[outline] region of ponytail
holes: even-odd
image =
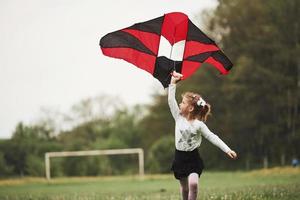
[[[211,108],[210,104],[208,104],[206,103],[200,110],[199,116],[199,120],[200,120],[204,122],[208,121],[207,120],[208,115],[210,115],[211,109]]]

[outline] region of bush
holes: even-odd
[[[45,176],[45,169],[44,160],[41,158],[37,156],[32,155],[28,155],[26,161],[25,170],[26,174],[30,175],[31,176]]]
[[[174,142],[174,138],[170,136],[166,136],[156,141],[151,147],[149,151],[149,160],[148,167],[150,171],[150,172],[161,173],[169,173],[171,168],[171,164],[173,160],[174,148],[175,150]]]
[[[1,151],[0,153],[0,177],[3,177],[11,175],[13,171],[12,167],[8,166],[4,157],[4,155]]]

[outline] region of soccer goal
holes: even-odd
[[[74,151],[54,152],[49,152],[45,153],[45,165],[46,177],[49,181],[51,177],[50,172],[50,158],[57,157],[68,157],[83,156],[87,156],[106,155],[112,155],[131,154],[138,154],[139,168],[139,175],[142,176],[144,175],[144,154],[143,149],[139,148],[133,148],[131,149],[115,149],[99,150],[79,151]]]

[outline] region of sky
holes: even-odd
[[[217,7],[217,0],[174,0],[170,1],[156,0],[112,0],[108,1],[90,0],[0,0],[0,128],[0,138],[10,138],[18,122],[33,123],[39,116],[42,108],[47,108],[65,111],[75,104],[84,99],[102,95],[116,96],[127,105],[141,104],[151,102],[151,94],[155,91],[163,91],[163,88],[157,80],[147,73],[122,60],[110,58],[102,55],[99,46],[99,41],[101,37],[110,32],[130,26],[135,23],[149,20],[161,16],[166,13],[177,11],[186,13],[192,21],[205,9]],[[194,21],[195,25],[200,23]]]

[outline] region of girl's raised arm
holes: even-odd
[[[170,109],[171,112],[174,119],[176,120],[179,116],[179,108],[175,98],[176,88],[176,84],[172,84],[172,82],[169,86],[168,91],[168,102]]]
[[[168,93],[168,102],[172,115],[176,121],[177,117],[178,118],[180,113],[178,105],[175,98],[176,88],[176,82],[177,82],[181,79],[183,75],[174,71],[172,74],[171,83],[169,84]]]

